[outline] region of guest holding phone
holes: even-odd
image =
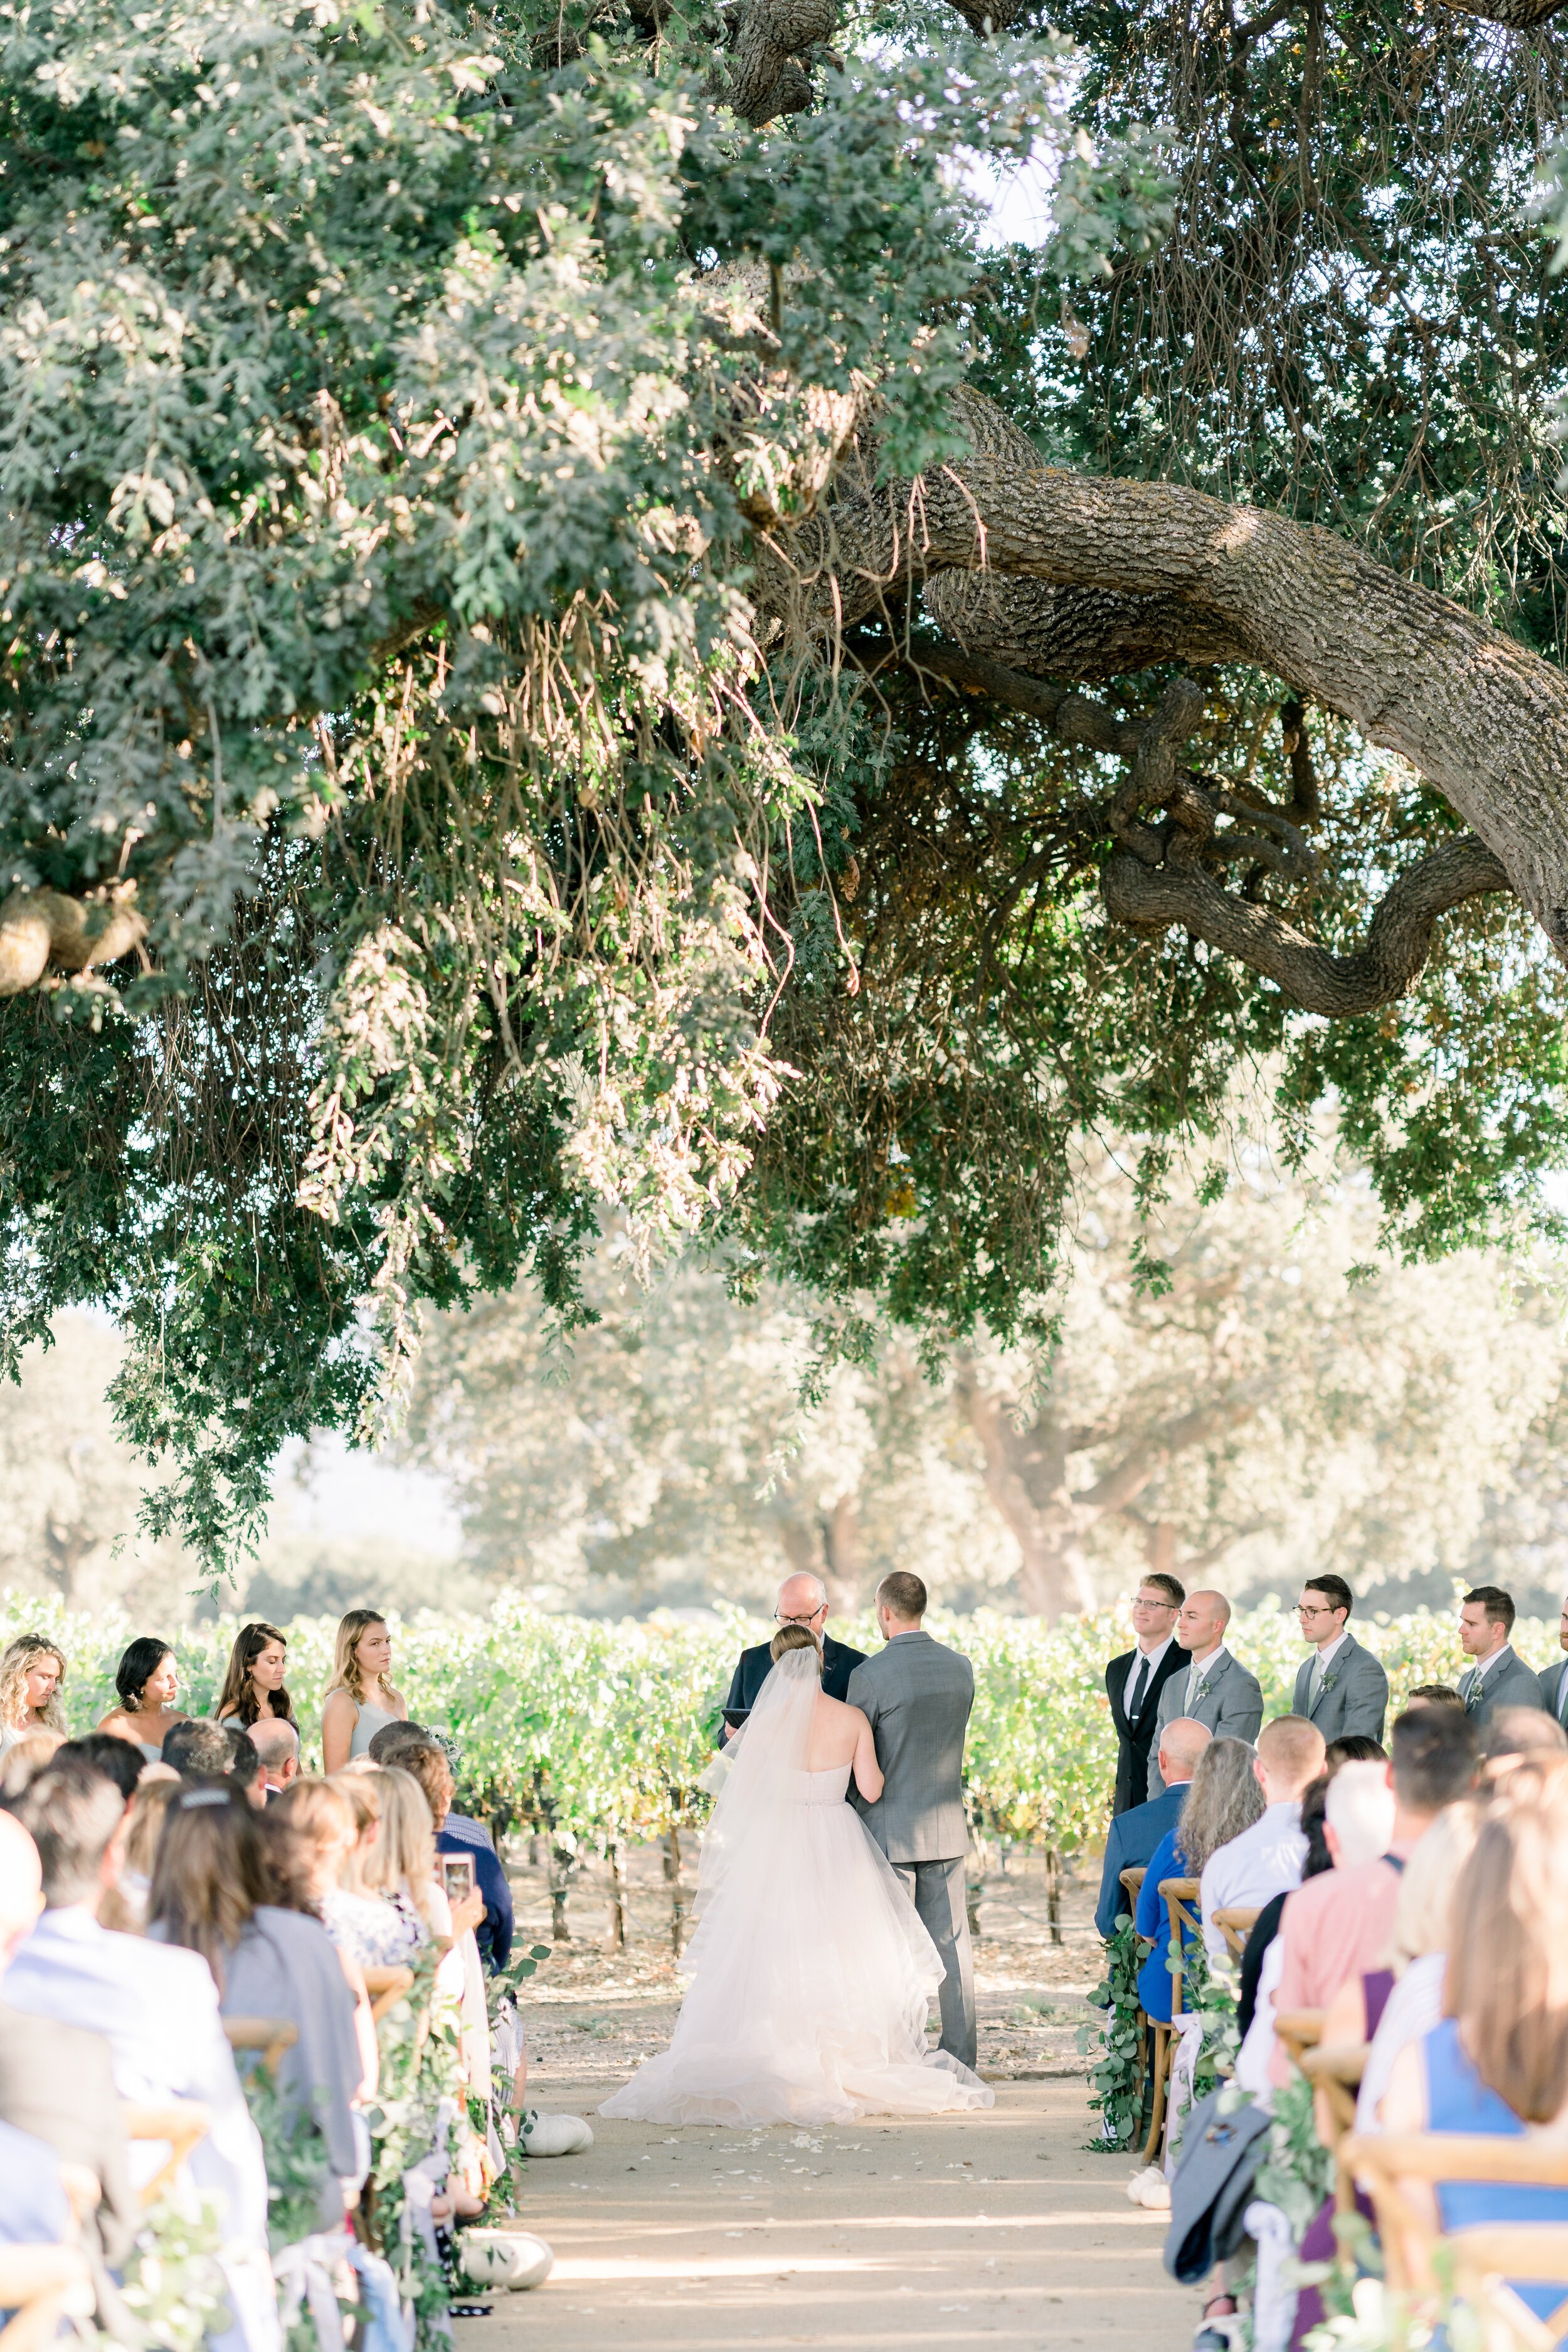
[[[439,1855],[468,1854],[473,1863],[474,1880],[484,1905],[484,1915],[476,1930],[479,1952],[486,1968],[494,1973],[505,1969],[510,1959],[514,1932],[513,1897],[490,1834],[481,1823],[452,1810],[454,1786],[449,1762],[437,1738],[417,1723],[400,1723],[384,1727],[371,1743],[371,1759],[380,1765],[406,1769],[415,1773],[427,1797],[436,1823],[436,1843]]]

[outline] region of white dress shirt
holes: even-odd
[[[85,1905],[47,1909],[0,1979],[8,2006],[95,2032],[109,2042],[116,2089],[131,2104],[158,2105],[174,2099],[197,2101],[208,2109],[209,2129],[187,2160],[195,2187],[216,2193],[223,2217],[224,2263],[237,2325],[211,2340],[225,2352],[279,2352],[280,2338],[267,2240],[268,2189],[264,2158],[220,2018],[217,1990],[206,1961],[198,1954],[105,1929]],[[154,2143],[133,2145],[143,2178],[156,2170],[167,2153]]]
[[[1564,1660],[1557,1677],[1552,1710],[1560,1721],[1563,1717],[1565,1699],[1568,1699],[1568,1660]]]
[[[1512,1643],[1506,1643],[1483,1661],[1472,1661],[1467,1676],[1462,1678],[1472,1691],[1483,1685],[1486,1675],[1504,1659],[1513,1654]]]
[[[1227,1949],[1223,1932],[1210,1925],[1215,1910],[1236,1907],[1261,1907],[1276,1895],[1300,1885],[1308,1848],[1301,1827],[1299,1800],[1271,1805],[1251,1827],[1215,1851],[1203,1870],[1200,1884],[1200,1903],[1206,1948],[1213,1957],[1222,1957]]]
[[[1312,1681],[1309,1691],[1315,1691],[1321,1677],[1326,1675],[1332,1660],[1349,1638],[1348,1627],[1331,1643],[1317,1650],[1312,1664]]]
[[[1143,1676],[1143,1690],[1138,1711],[1139,1717],[1149,1703],[1155,1678],[1165,1655],[1175,1637],[1173,1633],[1168,1635],[1152,1650],[1146,1653],[1137,1649],[1125,1685],[1124,1707],[1130,1711],[1132,1695],[1141,1676]],[[1147,1675],[1142,1675],[1145,1658],[1147,1662]],[[1129,1721],[1139,1719],[1129,1712]]]

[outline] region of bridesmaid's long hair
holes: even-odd
[[[385,1613],[374,1608],[362,1608],[348,1612],[341,1620],[336,1637],[332,1667],[323,1696],[339,1688],[344,1689],[358,1706],[367,1703],[363,1674],[356,1654],[358,1643],[371,1626],[385,1625]],[[377,1686],[384,1696],[395,1700],[399,1697],[384,1674],[377,1676]]]
[[[233,1645],[223,1686],[214,1712],[220,1718],[232,1715],[245,1728],[261,1718],[260,1706],[251,1677],[251,1667],[263,1650],[274,1642],[287,1649],[287,1638],[278,1628],[258,1620],[243,1627]],[[298,1727],[292,1702],[285,1687],[280,1685],[272,1697],[272,1719],[286,1719]]]

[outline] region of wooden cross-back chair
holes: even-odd
[[[405,1966],[366,1967],[363,1973],[372,2005],[373,2019],[378,2025],[399,2000],[412,1989],[415,1973]]]
[[[1180,2013],[1183,2006],[1184,1974],[1181,1933],[1183,1929],[1201,1934],[1201,1924],[1192,1908],[1199,1895],[1199,1881],[1190,1878],[1162,1879],[1158,1890],[1167,1916],[1156,1942],[1167,1954],[1173,1937],[1177,1956],[1171,1975],[1173,2016]],[[1153,2098],[1149,2132],[1142,2153],[1146,2162],[1152,2162],[1157,2156],[1163,2128],[1169,2083],[1177,2038],[1171,2025],[1143,2014],[1145,2046],[1152,2071]]]
[[[1275,2033],[1296,2065],[1304,2071],[1304,2053],[1321,2044],[1325,2011],[1319,2008],[1280,2011],[1276,2010],[1273,2021]]]
[[[1303,2049],[1299,2063],[1317,2092],[1316,2116],[1320,2137],[1336,2162],[1336,2211],[1347,2214],[1354,2205],[1354,2183],[1342,2155],[1347,2139],[1355,2129],[1357,2095],[1363,2075],[1370,2044],[1363,2041],[1319,2045]]]
[[[1260,1907],[1230,1906],[1215,1911],[1212,1923],[1222,1932],[1231,1955],[1238,1959],[1243,1956],[1248,1937],[1260,1914]]]
[[[93,2308],[92,2277],[87,2256],[78,2245],[63,2244],[16,2244],[0,2247],[0,2307],[12,2314],[0,2334],[0,2352],[39,2352],[51,2344],[68,2308],[86,2316]]]
[[[1430,2296],[1442,2289],[1443,2256],[1451,2264],[1453,2287],[1478,2315],[1490,2352],[1548,2352],[1568,2330],[1568,2292],[1544,2321],[1531,2313],[1507,2282],[1568,2285],[1568,2223],[1487,2223],[1442,2231],[1435,2209],[1409,2193],[1408,2183],[1469,2183],[1568,2189],[1568,2146],[1544,2147],[1534,2138],[1424,2133],[1405,2135],[1348,2135],[1341,2153],[1349,2172],[1367,2188],[1373,2200],[1389,2289],[1401,2295]]]
[[[248,2017],[226,2017],[223,2021],[225,2032],[232,2049],[238,2053],[258,2051],[263,2053],[263,2062],[275,2075],[285,2053],[298,2041],[298,2029],[291,2020]]]
[[[205,2105],[195,2101],[172,2100],[153,2105],[126,2105],[122,2109],[126,2138],[135,2141],[168,2142],[171,2153],[157,2172],[142,2188],[138,2195],[143,2209],[151,2206],[173,2183],[177,2172],[209,2128],[209,2113]]]

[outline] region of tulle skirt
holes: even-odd
[[[921,2115],[992,2106],[993,2091],[951,2054],[926,2050],[928,2009],[942,1976],[938,1953],[901,1884],[842,1792],[841,1776],[836,1800],[792,1803],[778,1821],[768,1853],[751,1853],[731,1868],[706,1905],[682,1967],[691,1979],[668,2050],[648,2061],[599,2110],[605,2116],[660,2123],[734,2125],[843,2123],[868,2114]]]

